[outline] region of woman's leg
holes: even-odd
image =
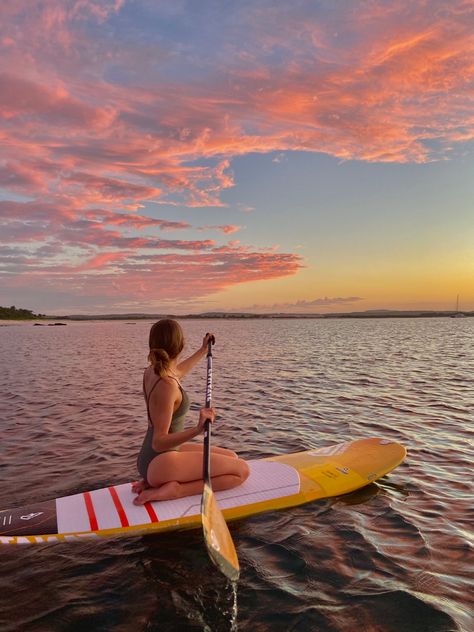
[[[147,477],[148,481],[152,487],[142,490],[135,500],[135,504],[142,504],[154,500],[166,500],[201,493],[203,488],[202,473],[202,452],[192,450],[181,452],[167,452],[159,455],[152,460],[148,468]],[[217,491],[233,488],[243,483],[249,475],[249,469],[247,463],[241,459],[230,457],[220,454],[211,454],[212,487]]]
[[[186,442],[180,446],[180,451],[184,452],[188,451],[194,451],[199,452],[202,456],[203,450],[203,443]],[[239,458],[237,454],[231,450],[215,446],[211,446],[211,455],[216,454],[221,454],[221,455],[236,459]],[[143,479],[132,484],[132,492],[138,494],[151,486]]]
[[[203,449],[203,443],[186,442],[180,446],[180,451],[199,451],[202,455]],[[228,449],[215,446],[210,446],[211,454],[219,454],[233,458],[239,458],[236,453]]]

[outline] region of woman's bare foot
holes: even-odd
[[[140,481],[138,481],[134,483],[132,483],[132,488],[131,488],[133,493],[139,494],[146,489],[150,487],[144,478]]]
[[[180,496],[180,490],[181,486],[179,482],[175,481],[171,481],[158,487],[149,487],[141,491],[138,496],[134,499],[133,503],[136,505],[142,505],[148,502],[155,501],[169,500],[181,497]]]

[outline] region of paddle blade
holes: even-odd
[[[237,581],[240,572],[238,559],[234,544],[227,525],[210,486],[205,483],[203,492],[201,510],[204,537],[210,558],[219,570],[232,581]]]

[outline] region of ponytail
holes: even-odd
[[[167,373],[168,367],[169,369],[170,359],[169,355],[164,349],[158,348],[154,348],[149,351],[148,360],[153,368],[155,374],[160,377],[164,377]]]

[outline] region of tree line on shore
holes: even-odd
[[[35,319],[44,317],[44,314],[35,314],[30,310],[21,308],[17,308],[14,306],[6,307],[0,306],[0,319],[16,319],[20,320],[27,319]]]

